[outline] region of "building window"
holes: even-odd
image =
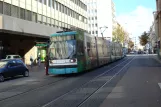
[[[48,1],[44,0],[44,5],[48,4],[47,3],[47,2]]]
[[[4,2],[0,1],[0,13],[3,13],[3,3]]]
[[[51,24],[51,20],[48,16],[47,21],[48,22],[46,23]]]
[[[11,16],[19,18],[19,7],[13,6],[12,4],[11,9]]]
[[[42,0],[38,0],[40,1],[41,4],[42,2]]]
[[[55,1],[56,9],[57,11],[58,9],[58,2]]]
[[[68,28],[68,26],[69,25],[65,24],[65,28]]]
[[[96,22],[95,27],[97,27],[98,26]]]
[[[54,1],[56,0],[52,0],[52,7],[55,8],[55,6],[54,3],[55,5]]]
[[[64,5],[60,4],[60,12],[64,13],[63,12],[63,6]]]
[[[25,13],[25,19],[29,21],[32,21],[32,15],[31,11],[26,10]]]
[[[98,34],[98,31],[95,31],[95,34]]]
[[[67,27],[68,25],[68,29],[71,29],[71,27],[68,23]]]
[[[32,16],[32,21],[37,22],[37,13],[34,13],[33,11]]]
[[[43,16],[43,22],[46,23],[47,21],[47,20],[46,16]]]
[[[87,19],[86,17],[84,21],[87,25],[88,21],[87,23]]]
[[[21,19],[25,19],[25,9],[21,8],[20,9],[20,17]]]
[[[48,0],[48,6],[51,7],[51,0]]]
[[[71,16],[71,9],[68,8],[68,15]]]
[[[92,31],[92,34],[94,34],[94,31]]]
[[[59,21],[59,27],[62,27],[62,22]]]
[[[85,22],[85,19],[82,15],[82,22]]]
[[[66,6],[62,5],[62,13],[65,13],[65,7]]]
[[[65,23],[62,22],[62,27],[65,27]]]
[[[97,16],[96,15],[95,20],[97,20]]]
[[[59,21],[55,20],[55,25],[58,26],[58,22]]]
[[[51,19],[51,23],[54,27],[55,24],[55,20],[53,19]]]
[[[62,4],[58,3],[59,10],[61,13],[61,5]]]
[[[4,12],[4,14],[7,15],[11,15],[11,5],[7,3],[4,3],[4,8],[3,6]]]
[[[65,8],[65,13],[67,16],[67,7],[65,5],[64,10]]]
[[[38,20],[39,21],[37,22],[42,23],[42,15],[38,14],[38,18],[37,16]]]

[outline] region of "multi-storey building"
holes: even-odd
[[[155,12],[153,13],[154,17],[154,22],[155,26],[154,24],[155,28],[155,32],[157,39],[157,53],[160,58],[161,58],[161,46],[160,48],[161,44],[161,41],[160,43],[161,37],[161,29],[160,31],[161,25],[161,0],[156,0],[156,6],[157,8]]]
[[[157,37],[155,31],[155,22],[154,22],[151,27],[149,33],[149,44],[148,42],[149,46],[149,52],[152,53],[150,52],[155,53],[156,53],[157,49]]]
[[[113,1],[111,1],[111,8],[112,20],[112,31],[115,27],[115,26],[117,23],[115,13],[116,15],[115,10],[115,5]]]
[[[28,59],[28,56],[32,53],[35,58],[37,57],[37,53],[38,51],[37,47],[34,46],[34,41],[41,41],[46,40],[48,39],[50,34],[55,33],[58,31],[66,29],[81,29],[85,31],[87,31],[87,6],[84,1],[85,0],[0,0],[0,34],[1,52],[0,50],[1,55],[0,56],[4,56],[1,54],[21,54],[21,56],[23,56]],[[32,50],[31,52],[29,51]]]
[[[103,33],[103,36],[105,38],[112,40],[112,31],[114,26],[115,20],[115,6],[112,0],[86,0],[87,5],[88,17],[88,32],[93,35],[96,36],[101,37],[102,35],[101,33]]]
[[[87,7],[88,17],[88,31],[91,35],[98,36],[98,7],[97,6],[99,1],[97,0],[86,0]]]

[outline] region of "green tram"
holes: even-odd
[[[122,46],[122,45],[118,43],[114,43],[102,38],[103,37],[96,37],[92,36],[87,33],[80,31],[71,31],[69,32],[64,32],[52,34],[50,37],[50,43],[48,52],[49,56],[49,66],[48,70],[49,74],[67,74],[83,72],[109,63],[122,58],[123,57]]]

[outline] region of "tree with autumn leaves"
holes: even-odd
[[[117,27],[116,25],[112,33],[113,35],[112,41],[114,42],[118,42],[122,44],[125,44],[123,43],[128,42],[129,35],[123,28],[120,24],[117,24]]]
[[[132,49],[134,46],[134,42],[131,40],[129,40],[128,44],[128,48]]]
[[[145,32],[139,37],[140,43],[142,46],[145,46],[148,42],[149,37],[147,32]]]

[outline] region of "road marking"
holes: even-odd
[[[72,90],[62,95],[61,95],[55,99],[49,102],[42,106],[42,107],[46,107],[50,105],[59,99],[62,98],[75,90],[79,89],[80,88],[81,88],[87,84],[91,82],[95,79],[96,79],[109,72],[117,67],[130,59],[131,61],[131,58],[126,59],[125,61],[121,62],[108,70],[101,74],[100,74],[92,79],[81,86],[82,87],[72,89]],[[132,59],[133,61],[134,56]]]
[[[158,84],[161,90],[161,83],[158,83]]]
[[[110,80],[106,81],[103,85],[94,92],[87,98],[76,107],[80,107],[81,106],[90,99],[93,95],[99,91],[101,90],[99,89],[101,89],[107,84],[110,82],[111,82],[111,80],[117,76],[122,70],[132,62],[135,58],[135,55],[130,62],[129,62],[121,69],[114,75],[113,76]]]

